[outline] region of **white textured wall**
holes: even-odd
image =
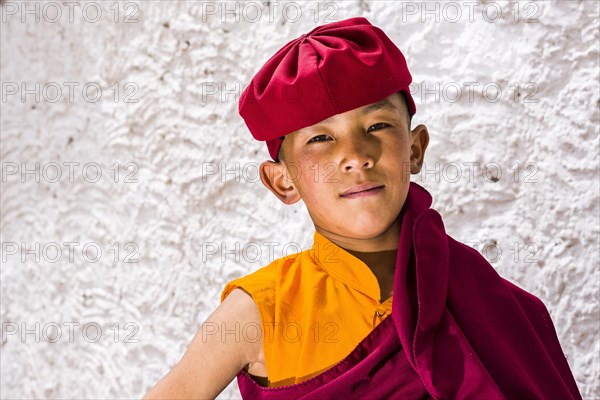
[[[454,24],[456,7],[438,5],[440,18],[424,13],[423,3],[329,1],[317,15],[314,2],[296,3],[275,2],[254,22],[256,9],[233,1],[228,8],[239,7],[239,17],[224,14],[223,3],[150,1],[131,4],[103,2],[101,19],[95,23],[95,4],[75,3],[71,23],[68,7],[59,2],[63,16],[56,18],[56,7],[40,5],[40,22],[23,8],[34,9],[35,3],[4,2],[1,29],[1,69],[3,89],[1,130],[2,184],[1,216],[2,263],[1,278],[3,336],[1,344],[1,397],[6,398],[139,398],[178,361],[199,326],[216,306],[225,283],[271,262],[267,241],[275,242],[273,257],[283,257],[284,243],[297,242],[304,250],[311,245],[313,228],[302,203],[286,208],[256,180],[256,164],[268,158],[265,144],[254,142],[237,113],[237,95],[260,66],[285,43],[322,22],[361,15],[383,28],[405,53],[416,83],[440,84],[440,98],[421,96],[423,86],[414,86],[418,110],[414,122],[428,124],[431,139],[424,168],[441,173],[413,177],[430,191],[451,235],[462,242],[478,242],[500,274],[544,300],[584,398],[599,398],[599,262],[598,251],[599,3],[595,1],[549,1],[517,4],[485,2],[472,8],[462,3],[462,15]],[[102,87],[102,98],[96,104],[85,100],[80,89],[91,81]],[[29,89],[40,83],[40,100],[10,91],[24,82]],[[235,254],[235,244],[257,243],[263,257],[254,263],[256,246]],[[221,162],[240,176],[208,173]],[[482,98],[484,84],[493,99],[497,85],[504,91],[496,103]],[[497,163],[503,173],[496,183],[482,177],[497,174],[487,163]],[[238,398],[235,379],[219,398]],[[211,242],[234,253],[207,255]],[[102,167],[102,178],[94,183],[94,168],[82,169],[87,162]],[[127,161],[133,163],[136,182],[125,182]],[[58,102],[52,103],[52,81],[64,90]],[[478,82],[471,102],[464,82]],[[457,84],[465,88],[461,100],[452,102]],[[210,90],[219,85],[233,93],[210,95]],[[23,252],[40,244],[40,259]],[[22,169],[32,169],[40,162],[40,180]],[[64,242],[76,242],[72,261]],[[466,163],[479,163],[471,180]],[[76,82],[73,99],[68,98],[68,82]],[[133,92],[137,103],[124,102],[123,96]],[[93,263],[94,248],[103,249],[102,257]],[[63,247],[55,262],[53,242]],[[100,338],[95,342],[95,324],[103,328]],[[110,167],[119,161],[119,181]],[[126,12],[139,22],[123,23]],[[515,99],[514,84],[520,86],[523,94]],[[51,183],[59,164],[62,177]],[[503,17],[494,22],[497,4]],[[137,263],[123,262],[130,252]],[[462,177],[453,183],[458,164]],[[293,23],[299,5],[303,15]],[[115,82],[122,88],[115,100]],[[69,179],[69,165],[73,165],[74,178]],[[494,260],[498,247],[503,253]]]

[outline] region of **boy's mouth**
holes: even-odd
[[[380,192],[384,189],[385,185],[378,184],[376,183],[369,182],[353,186],[347,189],[340,194],[340,197],[347,198],[353,198],[369,196],[376,194]]]

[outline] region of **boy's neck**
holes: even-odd
[[[375,252],[361,252],[340,247],[359,259],[369,267],[377,279],[380,289],[380,302],[385,301],[390,295],[391,297],[394,284],[394,275],[397,256],[397,249],[377,251]]]
[[[394,284],[394,276],[401,221],[401,216],[399,215],[386,231],[377,237],[369,239],[358,239],[341,236],[323,229],[315,224],[315,229],[323,236],[360,260],[368,266],[375,276],[379,284],[380,290],[380,302],[384,301],[391,296]]]

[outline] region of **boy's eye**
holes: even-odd
[[[375,124],[370,126],[367,130],[367,132],[371,132],[372,130],[376,130],[384,128],[390,125],[386,124],[387,123],[377,123]]]
[[[367,130],[367,132],[372,132],[370,131],[382,129],[387,127],[391,125],[384,123],[378,123],[371,125]],[[318,135],[311,138],[307,143],[323,141],[325,140],[319,140],[320,138],[323,139],[328,138],[328,135],[322,134],[324,135]]]
[[[311,138],[308,142],[308,143],[312,142],[316,142],[321,141],[323,140],[317,140],[315,139],[321,138],[325,138],[328,136],[326,135],[317,135],[319,136],[315,136]]]

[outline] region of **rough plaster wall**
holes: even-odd
[[[3,82],[36,84],[78,82],[72,102],[65,92],[57,103],[12,95],[2,102],[1,153],[3,167],[1,232],[4,256],[1,275],[3,337],[1,379],[2,398],[139,398],[176,364],[202,322],[218,304],[223,285],[284,255],[284,243],[297,242],[304,250],[311,245],[313,229],[303,204],[284,206],[256,180],[256,165],[267,158],[266,145],[254,142],[237,113],[236,95],[206,95],[217,83],[238,94],[257,69],[283,44],[314,27],[315,2],[301,3],[302,19],[293,23],[295,6],[284,16],[282,1],[253,23],[254,10],[241,8],[239,21],[223,12],[222,3],[182,2],[140,2],[126,10],[121,3],[118,23],[114,22],[114,2],[103,3],[103,17],[95,24],[82,19],[80,3],[70,23],[66,6],[58,23],[6,14],[10,1],[3,6],[1,70]],[[508,2],[498,3],[504,16],[494,24],[482,17],[483,3],[475,7],[472,22],[464,5],[457,23],[451,9],[440,9],[440,21],[423,13],[422,3],[412,3],[418,11],[392,2],[330,2],[316,18],[319,24],[333,11],[332,20],[362,15],[385,30],[404,52],[415,81],[443,87],[449,83],[480,82],[471,102],[467,92],[456,102],[451,84],[440,99],[415,93],[418,111],[413,123],[427,123],[431,137],[425,168],[442,172],[412,177],[429,190],[451,236],[462,242],[498,243],[487,256],[501,275],[541,298],[547,306],[584,398],[600,398],[599,379],[598,163],[599,51],[599,5],[594,1],[520,3],[518,18]],[[37,262],[30,253],[22,263],[22,248],[35,249],[35,244],[78,242],[71,262],[65,245],[57,262],[51,248]],[[48,168],[38,184],[32,175],[9,174],[15,164],[31,169],[37,161]],[[103,98],[94,104],[83,99],[80,88],[87,82],[99,82]],[[491,82],[499,84],[504,93],[497,102],[483,100],[481,87]],[[82,246],[93,242],[104,251],[97,263],[84,260]],[[496,183],[482,177],[482,165],[496,162],[503,172]],[[83,176],[83,165],[94,161],[103,168],[102,179],[92,184],[93,169]],[[136,103],[123,102],[127,82],[137,84]],[[240,398],[235,379],[219,398]],[[96,330],[81,331],[85,323],[98,323],[103,333],[95,344]],[[238,174],[209,173],[222,161]],[[254,263],[256,247],[236,252],[250,242],[258,243],[262,258]],[[53,184],[52,161],[61,165],[62,178]],[[523,92],[516,102],[508,86],[519,82]],[[468,162],[478,163],[473,180],[468,178]],[[118,182],[109,166],[120,161]],[[533,103],[520,100],[537,87]],[[78,162],[71,182],[67,162]],[[121,84],[120,98],[115,102],[114,82]],[[126,11],[139,22],[122,23]],[[23,328],[35,331],[39,322],[38,339],[33,332],[21,337]],[[124,263],[125,255],[132,253],[137,263]],[[131,170],[137,182],[122,182]],[[463,177],[454,183],[456,169],[457,162]],[[270,256],[266,242],[278,242]],[[137,170],[123,168],[126,162],[136,163]],[[520,174],[515,181],[514,163],[518,161]],[[9,243],[19,244],[15,256]],[[72,343],[69,339],[69,326],[74,326]],[[539,22],[524,22],[532,14]],[[488,168],[486,178],[498,173]],[[115,241],[120,250],[115,263]]]

